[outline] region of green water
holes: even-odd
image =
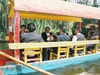
[[[100,59],[98,60],[96,60],[88,62],[82,63],[84,64],[72,65],[61,68],[55,69],[48,72],[50,72],[54,73],[56,75],[100,75]],[[25,74],[28,75],[44,75],[40,73],[32,73],[30,74]]]

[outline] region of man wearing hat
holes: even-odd
[[[87,39],[89,40],[93,40],[97,38],[98,36],[98,30],[94,27],[96,26],[90,26],[90,32],[89,30]]]
[[[59,35],[57,37],[57,41],[70,41],[70,39],[69,35],[66,34],[66,27],[61,27],[59,31]],[[56,48],[52,51],[55,53],[57,53],[57,48]]]
[[[98,37],[98,29],[96,29],[96,27],[92,25],[91,27],[90,25],[90,32],[89,30],[87,39],[90,40],[94,40],[98,39],[99,35]],[[88,44],[87,47],[87,53],[91,54],[92,53],[94,48],[95,48],[95,44]]]

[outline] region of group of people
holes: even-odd
[[[82,30],[80,28],[76,28],[74,31],[74,35],[70,37],[68,34],[67,32],[66,34],[66,27],[64,27],[64,26],[59,29],[59,33],[58,31],[56,35],[52,32],[50,32],[50,27],[46,27],[44,32],[40,35],[40,34],[35,33],[36,27],[33,23],[29,23],[26,28],[26,25],[21,25],[20,39],[21,37],[20,42],[24,43],[23,42],[27,43],[31,42],[35,43],[33,42],[47,42],[62,41],[80,41],[85,40],[85,36],[82,34]],[[48,60],[49,58],[49,53],[50,53],[48,49],[47,51],[47,48],[43,48],[43,60]],[[93,30],[94,26],[90,27],[93,28],[91,30],[88,35],[89,35],[88,38],[88,39],[92,39],[93,38],[94,40],[94,37],[91,36],[96,35],[97,35],[95,31],[95,30],[94,28]],[[70,49],[71,54],[73,54],[74,50],[74,46],[71,46]],[[57,48],[53,48],[53,51],[56,52],[57,52]],[[25,31],[26,29],[27,27],[27,31]],[[92,45],[88,46],[89,47]]]

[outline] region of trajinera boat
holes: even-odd
[[[100,58],[100,53],[97,52],[99,44],[99,40],[91,40],[72,42],[68,41],[62,42],[52,42],[34,43],[20,43],[20,19],[23,18],[39,19],[48,20],[52,20],[67,21],[78,22],[78,27],[81,28],[82,18],[94,19],[98,20],[99,39],[100,37],[100,8],[93,7],[79,4],[67,2],[66,1],[52,0],[53,1],[49,0],[9,0],[11,1],[7,3],[10,5],[10,11],[8,19],[9,31],[9,35],[7,38],[9,41],[9,45],[8,43],[9,50],[1,50],[0,53],[0,63],[1,67],[0,67],[4,73],[4,75],[14,75],[27,74],[29,73],[38,71],[44,73],[42,74],[51,75],[55,75],[44,70],[49,70],[74,64],[79,64],[88,61],[95,60]],[[67,51],[66,55],[67,54],[66,58],[60,59],[60,55],[58,53],[56,60],[43,61],[39,62],[35,62],[27,63],[27,58],[23,59],[26,61],[20,61],[20,50],[23,49],[25,50],[28,49],[44,48],[48,48],[46,47],[59,47],[59,52],[62,48],[60,47],[67,47],[66,51]],[[93,54],[85,55],[85,51],[83,56],[79,56],[73,55],[76,57],[70,57],[68,56],[69,52],[69,46],[74,45],[76,49],[74,50],[77,50],[80,45],[82,46],[83,44],[83,48],[80,49],[84,49],[82,50],[86,51],[86,44],[96,44],[95,49],[94,47],[94,52]],[[12,21],[13,17],[14,19],[14,29],[11,28],[13,28]],[[14,38],[13,35],[13,29],[14,31]],[[41,54],[41,49],[39,53]],[[14,64],[12,64],[13,62],[14,60]],[[40,60],[42,57],[41,55]],[[27,53],[26,54],[27,56]]]

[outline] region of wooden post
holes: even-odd
[[[99,39],[100,41],[100,21],[99,19],[98,28]]]
[[[78,22],[78,28],[80,28],[81,30],[82,26],[82,22]]]
[[[69,46],[67,46],[66,55],[67,53],[66,58],[70,57],[69,56]]]
[[[0,75],[4,75],[3,71],[0,69]]]
[[[9,43],[12,43],[13,42],[13,38],[12,27],[12,18],[10,17],[8,17],[8,21],[9,29]]]
[[[14,43],[19,43],[20,41],[20,13],[17,11],[15,11],[14,20]],[[14,50],[15,57],[18,59],[20,59],[20,52],[17,48],[16,50]]]
[[[8,17],[8,21],[9,33],[9,37],[8,35],[9,39],[9,43],[13,43],[14,39],[13,41],[13,31],[12,27],[13,29],[12,22],[12,17]],[[14,57],[13,53],[14,55],[14,51],[9,50],[5,51],[7,52],[7,54],[11,55],[11,53]],[[6,60],[5,62],[7,62]]]

